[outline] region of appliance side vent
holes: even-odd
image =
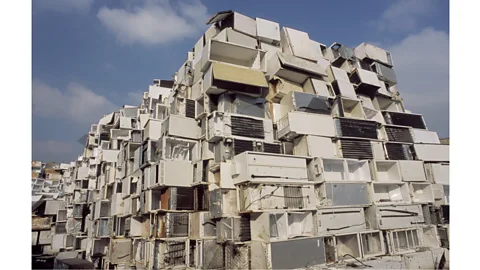
[[[264,152],[269,153],[282,154],[282,145],[280,144],[264,143],[263,145],[264,149],[263,147]]]
[[[235,139],[233,144],[234,148],[234,154],[237,155],[247,151],[254,151],[253,141],[243,140]]]
[[[341,118],[337,119],[338,123],[339,135],[345,137],[355,137],[373,139],[378,139],[377,128],[377,123],[375,122],[358,120],[354,119]]]
[[[410,157],[408,145],[391,143],[386,143],[385,146],[386,146],[387,154],[390,160],[408,160],[412,159]]]
[[[343,158],[364,159],[373,159],[373,153],[372,146],[370,141],[362,140],[347,140],[344,139],[340,140],[340,145],[342,153]]]
[[[304,208],[303,194],[302,189],[301,187],[289,186],[285,186],[284,189],[285,202],[285,206],[288,208],[297,208],[301,209]]]
[[[264,124],[262,120],[247,118],[245,117],[231,116],[231,129],[232,135],[237,136],[249,137],[254,138],[263,139],[265,138],[264,129]]]
[[[195,118],[195,102],[196,104],[195,100],[190,99],[186,99],[186,109],[185,116],[189,118]]]
[[[422,129],[426,129],[425,123],[423,117],[420,115],[410,114],[406,113],[392,112],[387,112],[384,114],[389,114],[390,116],[391,121],[393,125],[409,126],[413,128]]]
[[[385,128],[388,138],[389,141],[413,143],[413,139],[409,129],[407,128],[396,127],[392,127],[386,126]]]

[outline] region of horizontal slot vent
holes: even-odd
[[[426,129],[425,123],[423,117],[420,115],[411,114],[394,112],[384,112],[384,115],[387,121],[389,120],[393,125],[409,126],[413,128],[424,129]]]
[[[250,221],[249,217],[241,217],[240,221],[240,225],[239,240],[242,241],[250,241],[251,239],[251,234]]]
[[[336,120],[337,128],[340,136],[347,137],[355,137],[373,139],[378,139],[377,128],[377,123],[375,122],[358,120],[354,119],[341,118]]]
[[[373,153],[372,146],[370,141],[358,140],[340,140],[340,145],[342,153],[343,158],[366,159],[373,159]]]
[[[263,139],[265,138],[264,131],[264,125],[263,120],[260,120],[242,117],[235,116],[231,116],[231,129],[232,135],[236,136],[240,136],[247,137]]]
[[[269,153],[282,154],[282,148],[280,144],[276,144],[264,143],[264,152]]]
[[[386,146],[387,154],[390,160],[410,160],[409,150],[408,145],[390,143],[386,143]]]
[[[234,139],[234,154],[237,155],[247,151],[254,151],[253,142],[254,141],[240,140],[236,139],[235,141]]]
[[[410,129],[406,128],[396,127],[390,127],[386,126],[385,128],[387,136],[389,141],[402,142],[406,142],[413,143],[413,139],[411,134]]]

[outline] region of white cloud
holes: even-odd
[[[136,7],[129,9],[111,9],[105,6],[101,8],[97,14],[97,17],[106,29],[114,33],[119,41],[125,44],[132,44],[137,43],[145,45],[157,45],[179,40],[196,35],[205,28],[205,23],[208,18],[207,9],[199,0],[195,0],[187,2],[183,1],[175,1],[178,6],[175,10],[169,0],[147,0],[142,7]]]
[[[43,10],[59,12],[64,13],[68,13],[77,12],[84,13],[89,11],[93,3],[93,0],[35,0],[33,2],[36,7]]]
[[[418,23],[418,19],[423,16],[427,16],[433,14],[436,10],[436,5],[437,3],[433,0],[424,0],[420,1],[416,0],[403,0],[401,1],[392,1],[392,4],[383,12],[381,16],[374,24],[379,31],[388,31],[392,32],[399,31],[405,31],[412,30],[416,28]]]
[[[387,49],[391,52],[395,71],[399,82],[398,87],[401,95],[404,100],[405,107],[415,113],[420,113],[424,115],[428,128],[437,132],[442,136],[448,135],[449,123],[449,37],[446,32],[435,30],[431,28],[425,28],[419,33],[409,35],[399,43]]]
[[[48,140],[44,141],[33,141],[32,146],[32,156],[33,160],[40,160],[44,162],[64,162],[66,163],[75,160],[77,156],[81,154],[83,146],[77,142],[69,142],[53,140]]]
[[[32,112],[34,116],[49,118],[66,119],[78,124],[89,124],[96,123],[104,115],[115,111],[118,107],[103,96],[99,95],[82,85],[77,83],[71,83],[67,86],[66,91],[61,91],[39,80],[34,80],[32,88],[33,104]]]
[[[139,91],[134,91],[136,92],[128,92],[125,100],[128,104],[129,105],[138,106],[141,104],[143,95],[143,92]]]

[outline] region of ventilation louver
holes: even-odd
[[[411,160],[412,158],[409,150],[409,146],[404,144],[388,143],[386,143],[386,148],[387,154],[390,160]]]
[[[385,126],[385,130],[389,141],[413,143],[413,139],[409,128],[397,127]]]
[[[336,121],[338,135],[344,137],[353,137],[373,139],[378,139],[377,128],[377,123],[372,121],[366,121],[353,119],[343,118],[337,118]]]
[[[341,139],[343,140],[339,140],[343,158],[364,159],[373,159],[373,153],[372,146],[370,141],[362,140],[351,140]]]
[[[232,135],[237,136],[249,137],[254,138],[263,139],[265,138],[264,129],[264,124],[262,120],[260,120],[249,118],[235,116],[231,116],[231,131]]]

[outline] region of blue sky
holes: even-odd
[[[424,115],[428,128],[437,131],[440,137],[449,137],[449,1],[422,0],[387,1],[377,0],[353,1],[245,1],[183,0],[178,1],[156,0],[107,0],[103,1],[83,0],[34,0],[32,8],[32,158],[47,161],[72,161],[81,151],[83,146],[77,142],[78,138],[87,133],[92,123],[97,123],[99,118],[125,104],[138,105],[142,93],[147,90],[153,79],[169,79],[185,60],[186,55],[207,27],[204,22],[217,11],[231,9],[253,18],[258,17],[278,22],[281,25],[307,32],[311,39],[327,45],[337,42],[353,47],[365,41],[390,50],[399,81],[398,87],[407,109]]]

